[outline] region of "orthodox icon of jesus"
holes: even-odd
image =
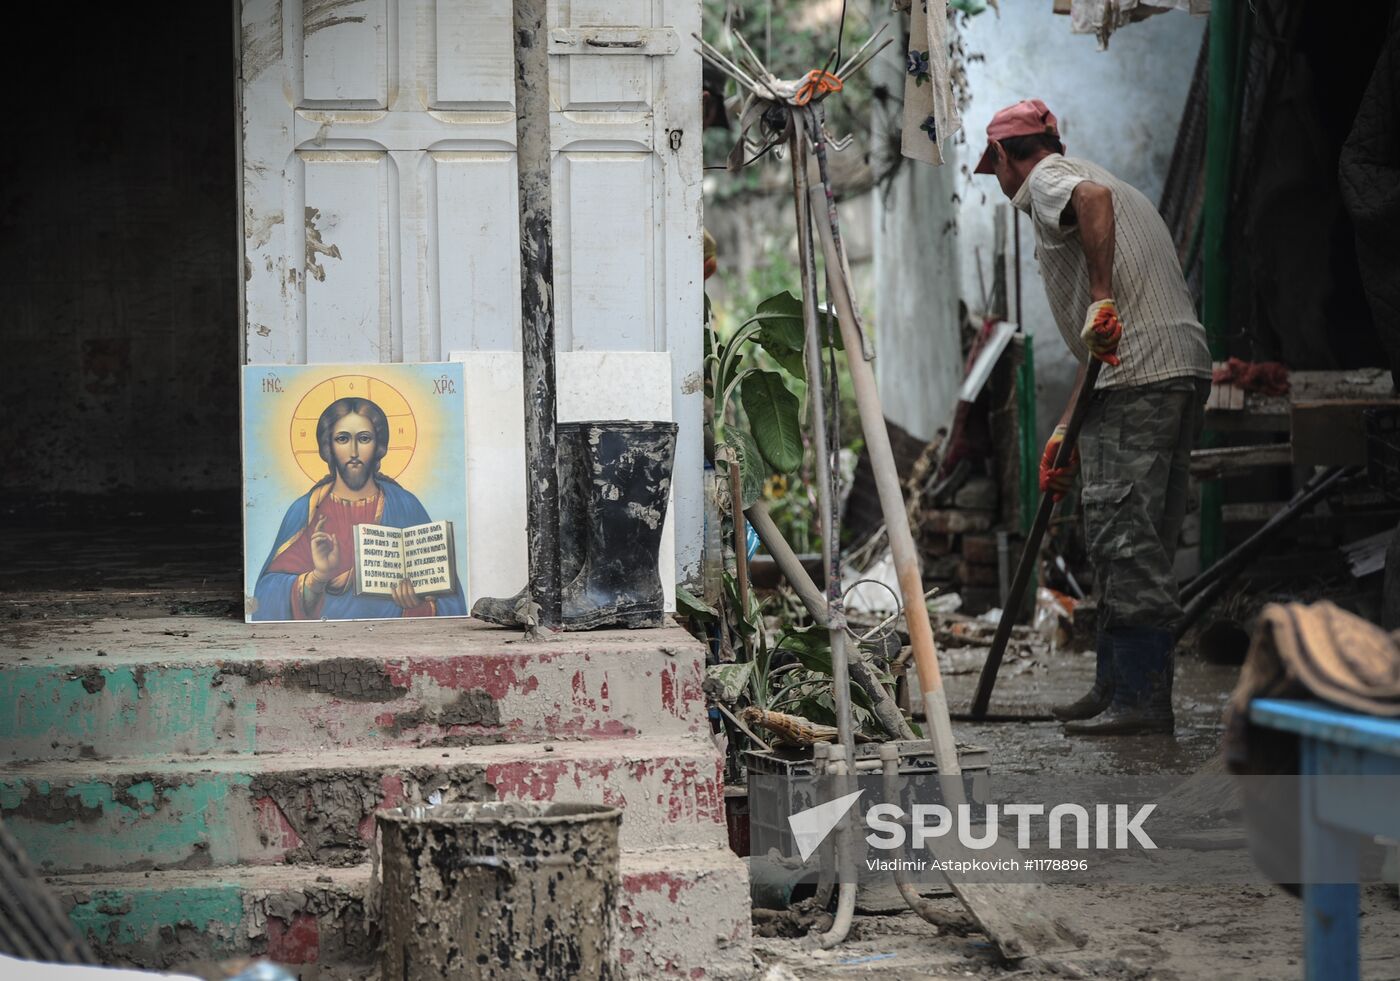
[[[407,400],[382,380],[342,375],[316,386],[302,399],[292,418],[292,449],[301,469],[314,483],[287,508],[253,590],[252,620],[370,619],[467,615],[465,593],[456,574],[452,522],[434,521],[417,496],[396,480],[413,456],[417,434],[415,419]],[[326,397],[358,388],[367,394],[342,394],[326,403]]]

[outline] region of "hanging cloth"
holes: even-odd
[[[946,0],[903,0],[898,5],[909,9],[911,14],[909,49],[907,53],[902,135],[902,154],[908,158],[941,165],[944,161],[942,146],[961,126],[959,111],[951,88]]]
[[[1209,14],[1211,0],[1072,0],[1070,7],[1072,33],[1097,35],[1100,50],[1107,50],[1110,35],[1121,27],[1173,9],[1185,11],[1197,16]]]

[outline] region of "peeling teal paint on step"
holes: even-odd
[[[201,867],[232,864],[240,859],[240,842],[249,836],[236,827],[231,816],[247,812],[248,806],[235,798],[249,794],[251,775],[204,773],[174,783],[149,778],[120,786],[97,779],[50,788],[46,782],[10,778],[0,782],[0,809],[7,825],[39,867],[47,871],[66,871]]]
[[[155,667],[141,665],[79,670],[70,665],[25,664],[6,666],[0,673],[0,746],[13,758],[85,757],[104,758],[115,755],[114,746],[139,746],[145,755],[253,752],[256,747],[256,698],[242,697],[226,687],[218,665]]]
[[[225,883],[213,883],[208,885],[173,888],[157,891],[100,890],[90,893],[88,901],[76,904],[69,913],[70,920],[88,939],[90,944],[100,948],[162,944],[160,933],[163,929],[192,928],[204,936],[202,948],[210,952],[232,954],[247,944],[240,940],[239,931],[243,918],[242,892],[236,885]]]
[[[153,813],[156,795],[154,782],[149,780],[132,785],[125,790],[126,795],[139,804],[143,813]]]

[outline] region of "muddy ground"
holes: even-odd
[[[1201,979],[1285,979],[1302,977],[1301,903],[1281,890],[1268,885],[1158,886],[1095,885],[1091,883],[1051,886],[1077,925],[1091,935],[1082,951],[1017,965],[1001,962],[984,936],[977,932],[939,931],[908,911],[895,915],[858,915],[850,939],[832,951],[815,950],[806,938],[755,938],[755,953],[766,981],[878,977],[885,981],[974,977],[1009,978]],[[995,771],[1029,773],[1193,773],[1211,761],[1219,744],[1221,711],[1239,669],[1209,664],[1190,654],[1179,657],[1175,703],[1177,731],[1174,737],[1066,738],[1054,723],[954,724],[959,740],[990,748]],[[1046,705],[1082,694],[1092,678],[1092,655],[1034,649],[1006,662],[993,699],[992,712],[1043,711]],[[1370,979],[1400,979],[1400,902],[1393,887],[1371,886],[1362,889],[1362,977]],[[969,703],[981,662],[981,650],[945,651],[948,691],[955,711]],[[952,916],[962,909],[955,899],[933,900]],[[1232,861],[1248,862],[1242,853]]]
[[[859,916],[848,942],[831,951],[812,950],[801,940],[756,938],[754,950],[766,981],[876,977],[890,981],[973,977],[1031,979],[1101,978],[1106,979],[1289,979],[1303,976],[1299,903],[1279,891],[1252,887],[1207,889],[1065,887],[1076,917],[1093,931],[1090,943],[1081,952],[1045,958],[1042,963],[1016,966],[999,961],[983,937],[942,935],[910,912],[894,916]],[[1400,979],[1400,909],[1393,890],[1368,889],[1362,903],[1362,977],[1369,979]]]

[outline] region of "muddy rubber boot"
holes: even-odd
[[[562,599],[564,630],[583,630],[614,626],[636,628],[661,626],[665,619],[663,587],[657,566],[674,460],[677,428],[674,422],[597,422],[585,424],[583,441],[587,475],[584,530],[587,539],[584,564],[576,577],[564,587]]]
[[[569,583],[583,566],[586,541],[584,500],[586,475],[583,430],[585,423],[556,424],[556,469],[559,484],[560,516],[559,528],[561,583]],[[523,626],[522,608],[529,598],[527,585],[509,598],[484,597],[477,600],[470,611],[473,617],[503,626]]]
[[[1096,666],[1095,679],[1090,691],[1074,702],[1052,706],[1050,712],[1058,721],[1075,721],[1091,718],[1104,712],[1110,704],[1114,689],[1114,676],[1112,642],[1107,633],[1102,631],[1097,635],[1096,648]]]
[[[1080,735],[1115,735],[1170,734],[1175,730],[1171,701],[1174,661],[1174,638],[1170,631],[1153,628],[1118,628],[1107,632],[1112,644],[1115,686],[1109,708],[1093,719],[1065,723],[1064,733]]]

